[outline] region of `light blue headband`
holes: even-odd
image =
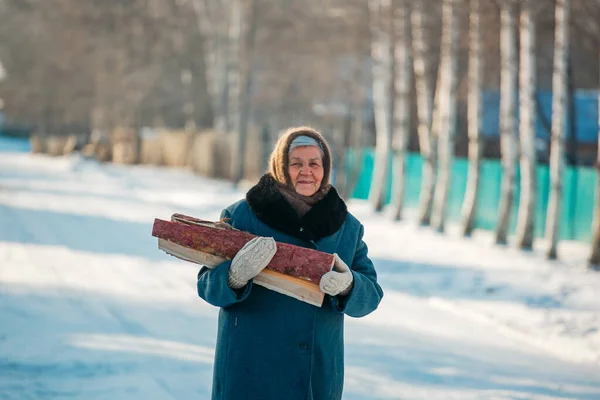
[[[315,139],[311,137],[302,135],[297,137],[289,144],[288,155],[294,148],[298,147],[307,146],[313,146],[318,147],[321,151],[322,155],[324,154],[323,149],[320,143]]]

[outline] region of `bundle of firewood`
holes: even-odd
[[[214,222],[206,221],[180,214],[173,214],[170,221],[155,219],[151,236],[158,237],[158,248],[180,259],[205,266],[209,268],[214,268],[226,260],[231,260],[242,247],[256,235],[234,229],[224,221]],[[273,258],[266,268],[254,279],[254,283],[283,294],[287,295],[316,306],[321,306],[324,296],[319,287],[320,278],[332,269],[334,261],[333,255],[315,250],[283,243],[277,242],[277,251]]]

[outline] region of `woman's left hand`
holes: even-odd
[[[320,288],[323,293],[333,296],[341,295],[343,296],[348,294],[352,288],[353,276],[351,270],[338,255],[334,253],[334,270],[331,271],[323,275],[320,281]]]

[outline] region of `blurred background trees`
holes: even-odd
[[[328,105],[334,96],[342,103],[346,93],[355,83],[349,73],[353,62],[366,64],[368,49],[367,21],[363,18],[361,1],[340,3],[344,6],[336,8],[335,2],[308,1],[226,0],[126,0],[97,2],[92,0],[2,0],[0,10],[0,57],[9,77],[2,85],[0,93],[5,102],[5,113],[14,121],[34,126],[36,132],[91,131],[95,129],[111,130],[117,127],[164,126],[170,128],[214,128],[221,131],[236,131],[240,123],[240,95],[245,92],[250,104],[249,118],[253,124],[273,124],[274,130],[315,117],[315,105]]]
[[[5,73],[0,82],[1,114],[15,134],[33,134],[36,138],[76,135],[67,148],[105,141],[108,145],[92,150],[98,159],[191,166],[197,171],[239,182],[257,177],[265,168],[266,157],[280,131],[292,125],[309,124],[323,131],[333,145],[338,189],[348,199],[355,191],[374,146],[368,198],[375,211],[391,201],[393,219],[399,219],[414,186],[418,185],[418,222],[444,231],[452,189],[454,160],[469,157],[468,182],[462,202],[462,231],[466,236],[473,232],[485,169],[484,159],[501,159],[500,189],[495,230],[496,243],[505,244],[518,206],[517,246],[530,249],[538,227],[535,210],[541,208],[537,167],[551,162],[550,207],[544,205],[549,257],[555,257],[564,166],[593,166],[598,156],[598,93],[600,70],[600,2],[593,0],[226,0],[0,0],[0,61]],[[408,179],[411,154],[420,154],[418,182]],[[149,139],[163,143],[151,154]]]
[[[353,123],[366,125],[367,146],[375,143],[372,79],[377,73],[376,53],[372,58],[372,45],[389,33],[390,44],[403,39],[402,31],[394,35],[394,24],[368,10],[379,3],[391,22],[394,11],[406,6],[412,28],[408,33],[415,78],[410,98],[411,121],[407,149],[429,153],[427,135],[417,136],[435,107],[427,106],[438,91],[443,2],[434,0],[390,1],[330,0],[134,0],[106,1],[78,0],[0,0],[0,59],[8,76],[0,85],[5,115],[16,123],[26,124],[39,133],[91,132],[96,129],[110,131],[118,127],[151,127],[238,132],[241,123],[275,132],[293,124],[308,123],[333,133],[333,126],[343,127],[348,145]],[[500,89],[502,64],[511,69],[509,85],[514,90],[519,64],[517,32],[523,2],[511,0],[481,0],[478,13],[481,26],[482,65],[481,90],[491,95],[482,97],[483,111],[495,106],[493,97]],[[594,0],[573,0],[570,29],[573,39],[569,50],[570,87],[573,91],[598,88],[599,4]],[[454,77],[457,81],[457,107],[455,155],[468,155],[467,109],[470,0],[454,0],[457,16],[457,65]],[[534,4],[537,91],[551,93],[554,46],[554,0],[540,0]],[[485,135],[485,157],[500,157],[500,135]],[[596,151],[568,147],[567,151],[584,163],[593,163]],[[515,121],[502,117],[504,137],[516,137]],[[549,143],[538,143],[541,158],[549,159]],[[501,44],[506,42],[507,52],[515,60],[503,63]],[[551,117],[540,114],[540,123],[550,129]],[[514,108],[504,102],[514,100],[502,95],[502,111]],[[501,40],[501,30],[508,39]]]

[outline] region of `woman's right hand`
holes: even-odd
[[[229,270],[228,281],[229,286],[234,289],[238,289],[243,287],[252,279],[262,271],[269,263],[277,251],[276,241],[270,237],[255,237],[243,246],[233,259]]]

